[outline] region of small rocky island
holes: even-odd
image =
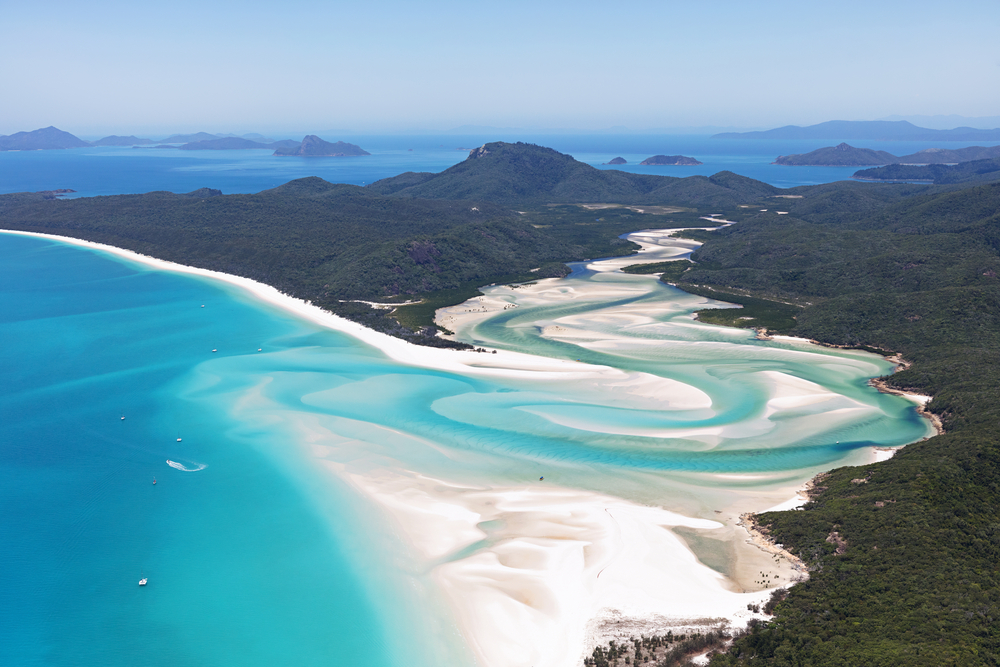
[[[615,157],[606,164],[613,165],[620,165],[627,164],[627,162],[624,158],[620,157]]]
[[[315,135],[307,135],[298,146],[290,147],[280,147],[276,149],[273,155],[278,156],[331,156],[335,157],[356,156],[365,156],[371,154],[356,145],[340,141],[333,143],[327,142]]]
[[[641,162],[640,164],[650,166],[688,166],[701,165],[703,163],[694,158],[685,156],[677,155],[667,156],[669,155],[655,155]]]

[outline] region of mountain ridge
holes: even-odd
[[[1000,141],[1000,128],[987,130],[963,127],[946,130],[936,130],[918,127],[907,121],[828,121],[810,126],[798,126],[790,125],[769,130],[748,132],[729,132],[712,135],[712,139],[801,139],[830,140],[842,142],[852,140],[899,141]]]

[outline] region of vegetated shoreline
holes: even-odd
[[[289,296],[268,285],[246,278],[166,261],[106,244],[50,234],[0,229],[2,233],[46,239],[101,251],[157,269],[209,278],[243,289],[259,300],[320,325],[352,336],[378,349],[397,361],[424,367],[470,374],[500,377],[551,377],[571,373],[583,379],[620,370],[500,350],[486,357],[476,350],[452,350],[420,346],[373,330],[324,310],[306,301]],[[633,615],[627,613],[624,617],[633,627],[647,633],[681,628],[707,630],[721,621],[738,625],[759,617],[751,613],[741,614],[739,619],[730,615],[701,618],[706,623],[695,623],[693,618]],[[581,655],[607,639],[620,621],[613,618],[617,612],[612,607],[592,608],[586,635],[565,648],[572,654]],[[743,513],[738,524],[749,534],[747,542],[766,552],[783,559],[806,578],[805,567],[797,557],[786,551],[757,526],[752,513]],[[349,480],[355,488],[387,505],[387,491],[360,480]],[[622,514],[633,513],[636,520],[646,511],[665,510],[640,506],[616,498]],[[527,489],[498,489],[494,499],[505,503],[520,497]],[[456,608],[470,610],[471,599],[459,605],[465,591],[457,589],[453,577],[451,596]],[[623,551],[646,546],[649,535],[641,531],[632,537],[640,540],[622,544]],[[472,646],[481,645],[483,637],[476,639],[475,632],[482,634],[482,628],[465,630]],[[774,589],[765,589],[757,593],[759,606]],[[422,528],[433,528],[417,519],[412,525]],[[802,339],[793,339],[831,347],[839,347]],[[886,392],[913,397],[905,392],[893,390]],[[784,506],[801,497],[800,490]],[[805,485],[807,491],[821,475]],[[428,497],[428,503],[437,503],[438,499]],[[489,619],[480,619],[480,625],[487,625]],[[638,581],[632,577],[628,577],[634,586]],[[574,503],[577,512],[581,509],[580,503]],[[633,255],[628,260],[639,259]]]
[[[935,430],[937,435],[943,435],[945,431],[942,421],[939,416],[925,407],[934,397],[913,390],[901,389],[893,387],[888,383],[887,376],[869,379],[868,384],[882,393],[896,395],[907,399],[917,404],[917,412],[931,423]],[[757,336],[761,339],[784,339],[808,342],[819,346],[840,349],[865,349],[854,347],[827,343],[813,339],[779,335],[768,335],[767,330],[762,328],[757,330]],[[881,350],[877,352],[887,360],[895,364],[894,373],[908,369],[913,363],[905,359],[898,353]]]

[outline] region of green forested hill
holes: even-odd
[[[935,148],[925,149],[899,158],[900,164],[915,165],[946,164],[953,164],[977,160],[992,159],[1000,156],[1000,146],[985,147],[981,146],[971,146],[955,149]]]
[[[494,142],[472,151],[466,160],[438,174],[412,173],[378,181],[368,186],[369,190],[397,197],[488,201],[512,207],[522,207],[548,203],[603,202],[633,204],[666,204],[684,206],[733,206],[747,199],[777,193],[777,188],[725,171],[710,178],[701,176],[682,178],[637,174],[611,170],[599,170],[552,149],[529,144]]]
[[[795,586],[771,623],[763,624],[736,641],[730,653],[714,658],[712,665],[886,665],[996,665],[1000,657],[1000,342],[1000,183],[951,191],[919,186],[875,186],[875,190],[848,183],[797,189],[803,199],[787,200],[788,216],[760,212],[716,233],[692,257],[698,264],[680,278],[691,290],[732,290],[794,304],[796,320],[787,320],[786,332],[838,345],[875,347],[900,353],[914,365],[888,378],[890,385],[934,395],[928,408],[941,416],[948,433],[907,447],[886,463],[832,471],[804,511],[764,514],[760,518],[775,538],[811,564],[810,581]],[[834,534],[846,543],[846,551],[837,555]],[[852,205],[863,202],[863,215]]]
[[[307,178],[256,195],[201,196],[177,195],[168,192],[48,201],[37,195],[11,195],[0,197],[0,224],[5,227],[68,235],[104,242],[174,261],[234,273],[266,282],[302,298],[376,298],[449,287],[458,283],[564,259],[560,253],[581,254],[577,248],[553,247],[540,231],[501,208],[487,203],[389,199],[355,186],[329,184],[317,178]],[[465,247],[449,255],[443,247],[457,243]],[[409,250],[414,242],[426,248],[421,253]],[[474,239],[488,237],[489,243],[476,244]]]

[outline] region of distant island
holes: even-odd
[[[330,156],[335,157],[358,156],[366,156],[371,154],[356,145],[340,141],[333,143],[327,142],[315,135],[308,135],[298,144],[287,147],[279,147],[274,151],[274,156]]]
[[[89,142],[84,141],[69,133],[52,126],[28,132],[18,132],[12,135],[0,136],[0,151],[31,150],[44,150],[78,148],[92,146]]]
[[[298,147],[301,143],[291,140],[272,141],[265,143],[239,137],[225,137],[187,143],[177,147],[181,150],[232,150],[255,149],[269,149],[273,150],[281,148]]]
[[[694,158],[678,155],[656,155],[642,161],[639,165],[654,166],[690,166],[704,164]]]
[[[172,135],[160,141],[159,143],[168,144],[172,144],[187,143],[212,140],[220,138],[220,136],[211,134],[204,132],[199,132],[192,134],[180,134]]]
[[[624,158],[620,157],[615,157],[606,164],[613,165],[618,165],[627,164],[627,162]]]
[[[711,135],[715,139],[802,139],[842,141],[855,140],[908,141],[1000,141],[1000,129],[986,130],[964,127],[947,130],[936,130],[918,127],[906,121],[829,121],[811,126],[787,126],[766,131],[744,132],[730,132]]]
[[[223,150],[260,149],[291,152],[275,152],[280,155],[369,155],[365,151],[354,145],[341,142],[330,144],[312,135],[306,137],[302,142],[288,139],[274,140],[259,134],[246,134],[241,137],[200,132],[191,134],[175,134],[157,141],[132,135],[124,136],[112,135],[93,141],[85,141],[68,132],[51,126],[28,132],[18,132],[12,135],[0,136],[0,151],[20,151],[51,150],[107,146],[120,147],[141,147],[161,149],[198,150]]]
[[[147,145],[155,143],[152,139],[140,138],[133,135],[127,136],[123,136],[111,135],[90,143],[94,146],[117,146],[122,147],[126,146]]]
[[[787,156],[779,156],[772,164],[795,166],[872,166],[889,164],[900,161],[897,157],[887,152],[864,148],[856,148],[844,142],[834,147],[827,147],[803,154],[795,154]]]
[[[976,160],[984,160],[1000,157],[1000,146],[994,147],[975,146],[957,149],[944,149],[936,148],[926,149],[904,156],[896,156],[885,151],[853,147],[846,143],[842,143],[834,147],[821,148],[806,154],[798,154],[778,157],[773,164],[797,166],[875,166],[895,164],[913,165],[954,164]]]

